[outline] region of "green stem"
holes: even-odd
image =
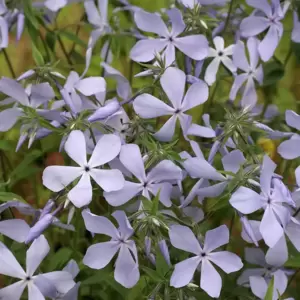
[[[57,34],[57,38],[61,48],[67,61],[70,66],[74,65],[73,64],[69,56],[68,52],[67,52],[65,47],[60,36],[58,35]]]
[[[283,64],[284,66],[285,68],[287,64],[292,55],[293,51],[292,47],[290,45],[289,51],[285,59]]]
[[[89,131],[90,132],[94,145],[96,146],[97,143],[96,140],[94,133],[91,127],[90,126]]]
[[[225,35],[228,26],[229,24],[230,18],[232,13],[234,0],[231,0],[227,16],[224,27],[223,32]]]
[[[300,271],[300,268],[296,270],[296,271],[291,277],[288,282],[287,289],[291,283]]]
[[[6,51],[7,50],[3,48],[2,50],[7,64],[13,78],[16,78],[16,75],[14,70],[10,59]]]

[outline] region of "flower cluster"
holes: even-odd
[[[169,6],[153,13],[126,1],[86,0],[9,1],[1,0],[0,5],[0,46],[13,78],[3,76],[0,80],[0,130],[2,139],[13,130],[18,136],[14,155],[29,153],[14,171],[6,151],[11,147],[0,140],[0,164],[3,181],[0,185],[0,272],[0,300],[20,300],[27,287],[29,300],[55,299],[68,300],[85,299],[86,295],[93,299],[255,299],[296,299],[292,286],[298,272],[300,245],[299,193],[300,187],[300,133],[300,117],[295,110],[277,108],[273,103],[278,83],[293,55],[299,56],[297,45],[300,41],[299,3],[295,1],[263,0],[246,0],[245,5],[233,0],[187,0],[169,1]],[[41,169],[41,180],[35,180],[35,188],[47,195],[35,203],[28,203],[13,189],[18,181],[30,176],[38,157],[58,151],[63,163],[49,163]],[[25,27],[32,42],[32,53],[36,66],[16,76],[6,49],[10,45],[9,37],[16,29],[16,40],[20,40]],[[56,27],[60,12],[73,7],[79,8],[83,13],[76,35]],[[291,46],[283,60],[277,57],[281,39],[291,40]],[[65,56],[67,67],[59,68],[60,62],[54,61],[56,40]],[[91,28],[87,44],[78,37],[80,26]],[[61,32],[75,44],[68,53],[61,37]],[[118,62],[121,52],[128,62],[130,71]],[[75,50],[77,44],[84,45],[84,56]],[[264,141],[273,146],[271,150],[259,145]],[[16,282],[7,281],[6,276],[17,278]],[[291,19],[292,29],[284,21]],[[17,260],[27,264],[25,270]],[[39,25],[46,31],[45,39]],[[78,68],[76,58],[82,63]]]

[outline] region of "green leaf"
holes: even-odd
[[[153,200],[152,198],[152,205],[151,214],[155,216],[156,215],[157,215],[159,204],[160,192],[160,188],[159,190],[155,197],[154,198]]]
[[[264,80],[263,85],[266,86],[273,85],[283,78],[285,70],[284,69],[283,64],[278,61],[271,61],[273,62],[269,62],[264,65]]]
[[[147,281],[146,276],[141,276],[137,284],[131,289],[129,291],[126,297],[126,300],[140,300],[144,290],[147,286],[148,285]]]
[[[160,282],[164,281],[164,278],[156,271],[145,266],[141,266],[141,269],[155,282]]]
[[[29,174],[31,175],[35,173],[40,169],[37,168],[32,166],[32,164],[35,160],[43,155],[43,152],[39,150],[35,149],[30,152],[26,155],[25,156],[22,162],[11,172],[10,177],[12,181],[10,185],[11,187],[17,181],[27,177]]]
[[[45,41],[51,51],[53,52],[55,48],[56,38],[56,36],[54,32],[50,31],[49,30],[46,34],[46,36]]]
[[[0,201],[2,202],[6,202],[14,200],[16,201],[20,201],[26,203],[27,203],[22,197],[16,194],[10,192],[0,191]]]
[[[159,275],[164,278],[166,274],[167,274],[170,269],[170,267],[167,263],[159,248],[159,246],[156,250],[156,269]]]
[[[86,46],[87,46],[85,42],[78,37],[78,36],[71,32],[63,30],[60,30],[56,33],[63,36],[67,38],[71,41],[72,41],[76,44],[82,46],[80,47],[86,48]]]
[[[24,14],[26,18],[25,18],[32,26],[38,30],[39,28],[39,23],[34,13],[34,11],[32,5],[32,0],[23,0],[23,8]]]
[[[42,55],[34,43],[32,41],[32,55],[34,60],[36,64],[36,65],[41,66],[45,65],[45,63]]]
[[[0,140],[0,149],[4,151],[15,151],[16,146],[15,142],[8,140]]]
[[[49,265],[49,271],[57,270],[58,269],[62,269],[67,263],[70,259],[73,251],[71,249],[67,248],[61,248],[51,257]]]
[[[274,276],[273,276],[269,284],[266,295],[264,299],[265,300],[272,300],[273,298],[274,282]]]

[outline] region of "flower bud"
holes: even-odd
[[[25,243],[27,244],[31,242],[37,238],[50,226],[53,221],[54,216],[50,214],[46,214],[42,219],[39,219],[37,223],[30,229],[27,237]]]

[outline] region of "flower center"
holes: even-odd
[[[169,42],[173,42],[173,40],[174,42],[173,37],[169,37]]]
[[[218,54],[218,56],[223,56],[224,54],[224,52],[223,51],[219,51]]]
[[[204,257],[206,256],[206,253],[201,253],[201,256]]]
[[[175,114],[179,114],[181,112],[180,109],[176,109],[175,112]]]
[[[28,275],[25,279],[26,281],[30,281],[31,279],[30,275],[29,277]]]
[[[90,167],[89,166],[85,166],[84,168],[85,172],[89,172],[90,171]]]

